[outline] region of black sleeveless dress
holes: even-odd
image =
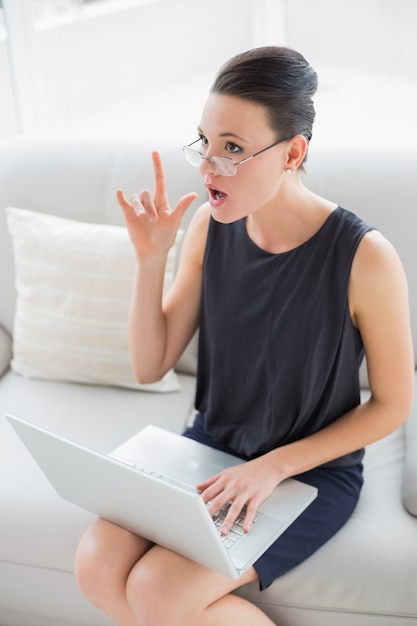
[[[196,400],[197,416],[193,426],[185,431],[185,435],[250,460],[271,450],[316,432],[359,404],[360,392],[358,371],[363,355],[362,340],[350,317],[347,294],[352,261],[361,239],[372,228],[350,211],[338,206],[313,237],[293,250],[278,255],[261,250],[248,236],[244,219],[228,224],[210,221],[203,268],[203,284]],[[333,535],[347,520],[356,505],[362,483],[361,449],[297,477],[319,488],[319,497],[255,564],[263,588],[311,554]]]

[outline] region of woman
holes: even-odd
[[[190,192],[171,210],[166,196],[163,170],[158,152],[153,154],[155,193],[145,190],[126,199],[121,189],[117,194],[137,257],[137,269],[130,319],[130,344],[134,373],[141,383],[157,380],[176,362],[198,327],[200,339],[195,423],[184,435],[241,456],[249,462],[227,470],[198,486],[212,513],[232,501],[222,532],[226,533],[245,505],[245,531],[249,532],[257,507],[281,481],[292,476],[318,487],[319,497],[237,582],[100,519],[84,535],[77,554],[76,571],[80,587],[91,601],[121,626],[235,624],[266,625],[272,623],[258,608],[230,592],[249,582],[258,581],[262,589],[312,554],[344,525],[357,503],[362,483],[363,447],[391,432],[406,420],[412,403],[414,372],[406,279],[393,245],[354,214],[307,190],[300,177],[312,132],[317,75],[298,52],[277,46],[252,50],[235,57],[220,70],[202,114],[197,141],[184,148],[187,161],[200,168],[210,199],[197,211],[187,231],[177,276],[167,296],[162,296],[165,262],[183,215],[196,196]],[[358,367],[365,352],[372,396],[360,405]]]

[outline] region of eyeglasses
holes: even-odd
[[[256,153],[237,162],[230,157],[214,156],[209,157],[205,156],[199,151],[191,147],[191,146],[202,140],[200,138],[182,148],[184,152],[187,162],[194,167],[199,167],[203,160],[208,160],[210,163],[213,170],[217,173],[224,176],[232,176],[236,175],[238,166],[254,158],[260,154],[274,147],[285,140],[285,138],[257,152]]]

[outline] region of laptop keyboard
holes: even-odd
[[[212,517],[213,521],[216,527],[226,549],[230,549],[246,533],[243,529],[243,524],[246,512],[245,506],[231,528],[228,534],[224,535],[219,532],[224,522],[232,502],[228,502]],[[196,491],[194,487],[177,479],[154,470],[139,463],[135,460],[130,458],[126,458],[122,461],[133,467],[156,478],[189,490]],[[262,514],[258,510],[252,523],[255,523],[262,518]]]
[[[245,533],[243,526],[246,510],[244,507],[235,521],[228,534],[224,535],[220,535],[227,550],[236,544],[236,543]],[[227,502],[213,517],[214,523],[220,534],[220,530],[224,522],[232,502]],[[261,519],[262,515],[263,514],[258,511],[255,516],[253,523],[255,523]]]

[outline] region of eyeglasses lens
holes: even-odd
[[[236,166],[230,158],[222,157],[212,157],[211,162],[212,166],[215,171],[221,175],[226,176],[232,176],[236,174]]]
[[[225,176],[233,176],[236,172],[236,167],[231,158],[213,156],[213,157],[207,158],[210,162],[213,169],[219,174]],[[194,167],[199,167],[202,160],[206,158],[198,151],[188,146],[184,146],[183,149],[187,162]]]
[[[201,165],[202,155],[198,151],[188,146],[184,146],[183,149],[187,162],[191,165],[195,167],[199,167],[200,163]]]

